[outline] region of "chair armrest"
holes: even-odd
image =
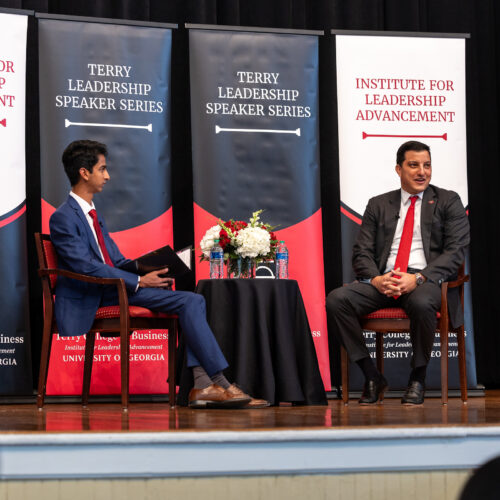
[[[462,275],[457,280],[453,281],[446,281],[441,284],[441,316],[443,317],[448,314],[448,289],[453,288],[463,287],[465,282],[469,282],[470,276],[468,275]],[[463,288],[462,288],[461,292],[462,296],[462,308],[463,306]]]
[[[64,276],[70,278],[80,281],[102,285],[114,285],[117,287],[118,299],[120,310],[120,317],[122,320],[126,319],[127,323],[127,332],[128,330],[128,298],[125,283],[122,278],[102,278],[90,276],[60,269],[39,269],[38,272],[41,277],[49,277],[52,275]],[[53,292],[48,292],[51,298]],[[44,289],[44,294],[46,293]]]
[[[470,277],[469,275],[465,275],[461,277],[460,277],[456,280],[447,282],[447,287],[450,288],[455,288],[463,285],[464,283],[469,281]]]
[[[74,279],[80,281],[96,284],[109,285],[120,285],[123,279],[119,278],[102,278],[90,276],[69,271],[60,269],[39,269],[38,273],[40,277],[54,275],[63,276]]]

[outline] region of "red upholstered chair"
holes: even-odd
[[[464,274],[464,263],[459,270],[457,280],[449,282],[443,282],[441,286],[441,308],[437,315],[437,326],[436,330],[439,334],[440,338],[441,366],[441,398],[442,404],[447,404],[448,400],[448,339],[449,333],[457,334],[459,371],[461,398],[464,404],[467,400],[467,391],[464,326],[455,329],[450,327],[448,312],[447,290],[453,288],[458,288],[463,309],[464,301],[464,283],[469,281],[469,276]],[[378,370],[383,373],[384,360],[383,355],[383,335],[389,333],[402,333],[409,332],[410,320],[402,308],[387,308],[378,310],[363,317],[361,323],[363,331],[374,331],[376,335],[376,361]],[[349,395],[349,378],[348,374],[349,362],[347,353],[342,345],[341,354],[342,398],[344,403],[348,405]]]
[[[54,294],[57,276],[64,276],[90,283],[117,286],[119,305],[99,308],[91,329],[86,336],[84,370],[82,393],[82,402],[85,407],[88,402],[90,387],[95,337],[97,332],[109,337],[120,337],[121,377],[121,402],[124,409],[128,408],[129,400],[129,369],[130,335],[134,330],[159,329],[168,330],[169,401],[171,406],[175,406],[175,359],[178,330],[178,316],[154,312],[142,307],[134,306],[129,306],[125,285],[123,279],[109,278],[99,278],[75,273],[57,268],[57,256],[49,235],[35,233],[35,238],[39,263],[39,274],[42,280],[44,304],[44,323],[38,389],[37,404],[39,408],[43,407],[45,395],[49,361],[53,334],[58,332],[54,314]]]

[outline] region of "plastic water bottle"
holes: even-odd
[[[214,239],[214,245],[210,252],[210,279],[222,279],[223,277],[224,266],[223,265],[223,251],[219,244],[220,239]]]
[[[276,279],[288,279],[288,250],[284,242],[285,241],[280,241],[276,251],[276,271],[275,275]]]

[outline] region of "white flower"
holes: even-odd
[[[243,257],[250,257],[254,258],[260,256],[264,256],[268,254],[270,250],[270,234],[265,230],[259,227],[248,227],[239,231],[239,232],[236,238],[237,248],[236,252]]]
[[[200,243],[200,246],[203,254],[206,258],[210,258],[210,251],[214,245],[214,240],[219,238],[221,228],[219,225],[215,225],[207,230],[205,234]]]

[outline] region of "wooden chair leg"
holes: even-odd
[[[381,332],[376,332],[376,363],[378,371],[383,374],[384,370],[384,355],[383,357],[384,352],[383,333]],[[384,397],[383,392],[380,397],[380,401],[383,401]]]
[[[441,401],[443,405],[448,403],[448,321],[442,321],[440,332],[441,356]]]
[[[130,338],[128,324],[125,330],[122,324],[122,330],[120,334],[120,346],[121,368],[121,398],[122,408],[127,411],[129,402],[129,366],[130,344]]]
[[[82,392],[82,403],[84,407],[88,405],[90,391],[91,377],[92,372],[94,351],[95,339],[95,332],[91,332],[86,334],[85,350],[84,367],[83,381]]]
[[[46,314],[44,320],[44,327],[42,340],[42,344],[40,364],[38,385],[37,402],[37,406],[40,410],[43,407],[46,390],[47,377],[52,341],[52,317]]]
[[[466,357],[465,344],[465,339],[464,326],[462,325],[457,332],[458,355],[459,371],[459,378],[460,382],[461,398],[464,404],[466,403],[468,398],[467,391]]]
[[[349,401],[349,361],[347,352],[345,348],[341,345],[341,368],[342,390],[342,399],[345,405],[347,405]]]
[[[376,365],[379,372],[382,373],[384,372],[384,359],[383,352],[384,354],[383,333],[381,332],[376,332]]]
[[[168,332],[168,368],[169,390],[169,401],[170,407],[175,407],[176,389],[176,383],[175,379],[176,365],[175,367],[177,345],[178,327],[178,321],[178,319],[171,320],[170,325]]]

